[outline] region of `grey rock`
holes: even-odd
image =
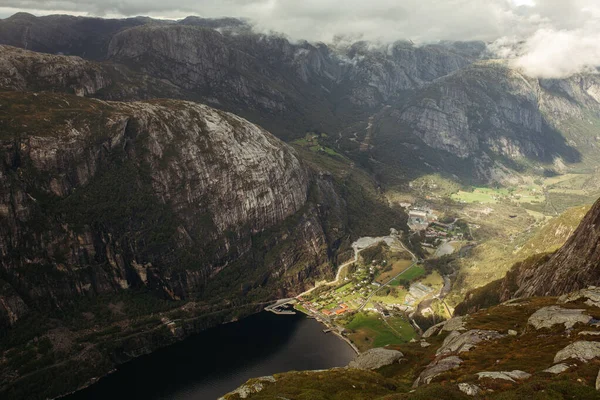
[[[585,303],[588,305],[600,308],[600,288],[594,286],[590,286],[590,287],[574,292],[561,296],[558,301],[560,303],[567,303],[576,301],[581,299],[585,299]]]
[[[446,321],[442,322],[432,326],[423,333],[422,337],[424,338],[428,338],[434,335],[439,333],[444,325],[445,325]]]
[[[466,383],[459,383],[458,386],[459,390],[467,395],[471,396],[475,396],[479,394],[481,392],[481,388],[478,386],[474,384]]]
[[[263,377],[255,378],[250,380],[246,383],[235,390],[218,399],[219,400],[224,400],[231,397],[238,394],[239,398],[245,399],[254,394],[261,392],[264,388],[266,384],[271,383],[275,383],[276,379],[272,376],[265,376]]]
[[[413,384],[413,388],[417,387],[423,384],[428,384],[436,377],[443,373],[459,367],[463,361],[457,356],[451,356],[444,358],[440,358],[429,364],[423,372],[418,377]]]
[[[563,372],[564,372],[570,368],[570,366],[566,364],[562,363],[558,364],[557,364],[543,371],[544,372],[554,374],[559,374]]]
[[[556,355],[554,359],[554,363],[558,363],[565,360],[570,359],[576,359],[583,362],[587,362],[592,359],[600,357],[600,342],[578,341],[567,346],[563,349],[559,351]]]
[[[517,370],[512,371],[488,372],[481,372],[477,373],[479,379],[487,378],[490,379],[498,379],[505,380],[513,382],[516,380],[521,380],[528,379],[532,375],[523,371]]]
[[[425,341],[422,341],[421,340],[420,345],[422,348],[426,348],[431,346],[431,344]]]
[[[517,336],[518,332],[514,330],[508,330],[508,335],[511,336]]]
[[[466,317],[455,317],[437,324],[433,326],[426,330],[422,336],[424,338],[428,338],[436,334],[440,334],[443,332],[449,332],[465,330]]]
[[[543,307],[530,316],[528,323],[537,329],[546,328],[550,328],[558,324],[563,324],[567,329],[572,328],[575,324],[580,323],[587,324],[592,318],[591,316],[584,314],[582,309],[567,309],[557,306],[551,306],[547,307]]]
[[[466,330],[465,326],[467,319],[467,317],[462,316],[460,317],[455,317],[448,320],[442,327],[442,331],[447,332],[461,331]]]
[[[599,372],[596,379],[595,384],[595,388],[600,391],[600,370]]]
[[[598,336],[600,335],[600,331],[582,331],[577,333],[579,334],[577,335],[588,336]]]
[[[366,370],[376,369],[399,362],[403,357],[403,353],[398,351],[381,348],[375,348],[362,353],[349,363],[348,368],[352,368]]]
[[[482,341],[493,340],[500,338],[504,336],[496,331],[488,330],[471,330],[461,334],[457,331],[452,331],[444,341],[441,347],[437,350],[436,355],[456,354],[468,351]]]

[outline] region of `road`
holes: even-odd
[[[333,281],[322,283],[324,282],[318,283],[312,288],[300,294],[296,298],[304,296],[310,293],[316,289],[325,286],[333,286],[339,284],[341,279],[340,278],[342,270],[352,264],[357,262],[359,253],[365,248],[359,250],[353,244],[354,254],[354,259],[343,264],[339,266],[335,279]]]
[[[365,301],[356,311],[361,311],[375,294],[383,288],[387,286],[392,282],[411,269],[418,263],[418,259],[413,252],[411,252],[398,238],[396,242],[400,243],[400,246],[411,255],[413,262],[410,266],[403,271],[398,274],[387,282],[375,290],[369,295]]]
[[[411,254],[415,262],[417,257],[409,250],[405,246],[396,236],[386,236],[384,237],[362,237],[355,241],[352,245],[354,252],[354,259],[347,262],[339,266],[334,280],[329,282],[322,282],[318,283],[312,288],[298,295],[296,298],[306,295],[318,288],[325,286],[333,286],[341,283],[341,274],[344,268],[345,268],[352,264],[357,262],[359,253],[365,249],[384,241],[390,246],[395,243],[400,243],[400,244],[404,250]]]

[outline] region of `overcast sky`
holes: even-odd
[[[246,18],[253,22],[258,30],[283,32],[293,39],[330,42],[336,37],[386,42],[401,39],[410,39],[420,44],[440,40],[483,40],[491,43],[491,47],[503,56],[510,57],[529,74],[544,77],[565,76],[600,64],[600,0],[323,0],[0,0],[0,18],[9,16],[18,11],[27,11],[37,15],[60,13],[112,17],[144,15],[174,19],[192,15],[207,17],[228,16]]]

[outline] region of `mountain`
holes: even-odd
[[[81,96],[91,96],[108,100],[140,100],[160,97],[192,99],[193,95],[166,81],[136,73],[123,66],[114,64],[99,63],[72,56],[54,55],[29,51],[10,46],[0,45],[0,89],[19,91],[57,91],[74,94]]]
[[[292,42],[281,36],[255,33],[246,22],[228,18],[212,20],[192,17],[176,22],[138,18],[122,20],[104,20],[62,16],[40,17],[18,14],[0,22],[0,42],[33,50],[76,55],[92,60],[105,60],[94,67],[104,69],[114,84],[107,89],[87,95],[114,100],[133,100],[162,97],[196,100],[235,113],[263,126],[278,137],[287,140],[303,137],[306,132],[317,131],[330,134],[329,146],[355,160],[380,177],[383,183],[393,186],[427,173],[443,172],[452,178],[468,183],[483,182],[515,183],[523,174],[541,176],[576,168],[594,168],[599,162],[594,151],[600,126],[599,84],[596,75],[581,75],[559,80],[536,79],[525,76],[506,61],[490,59],[485,44],[480,42],[448,42],[419,46],[403,41],[385,45],[358,42],[346,45],[327,45],[322,43]],[[55,47],[32,47],[29,43],[40,43],[59,34]],[[86,54],[91,39],[102,42],[94,47],[99,54]],[[398,158],[398,152],[409,153]]]
[[[561,80],[544,80],[527,77],[504,61],[489,60],[477,62],[445,76],[418,90],[401,107],[391,108],[380,114],[374,123],[376,127],[372,141],[372,156],[395,170],[412,164],[413,174],[425,170],[455,174],[464,181],[512,183],[522,174],[537,175],[564,173],[571,165],[591,169],[598,165],[598,134],[600,127],[600,79],[595,75],[580,75]],[[397,159],[398,152],[406,153],[409,159]]]
[[[310,287],[315,280],[334,276],[333,262],[346,251],[358,233],[383,234],[393,226],[404,229],[406,218],[400,210],[393,210],[376,194],[374,182],[361,187],[351,171],[340,178],[303,162],[296,151],[261,128],[237,116],[196,103],[171,100],[139,102],[108,102],[61,93],[0,91],[0,308],[1,344],[3,351],[11,350],[11,361],[0,365],[3,381],[0,392],[13,398],[54,396],[73,390],[128,359],[184,338],[191,333],[259,310],[270,299],[294,295]],[[55,377],[68,373],[76,359],[87,359],[88,366],[72,377],[57,384]],[[53,351],[30,355],[31,339],[43,340]],[[166,323],[175,318],[180,321],[176,327]],[[90,335],[101,326],[105,333]],[[160,311],[163,320],[152,317]],[[38,391],[50,381],[55,383]]]

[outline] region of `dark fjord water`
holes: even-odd
[[[355,355],[352,349],[344,342],[332,334],[325,334],[321,324],[300,314],[292,315],[279,315],[263,312],[237,322],[220,326],[201,333],[172,346],[157,351],[147,356],[143,356],[119,367],[117,371],[90,387],[67,397],[68,400],[145,399],[212,400],[238,387],[250,378],[263,376],[285,371],[319,369],[345,366]]]

